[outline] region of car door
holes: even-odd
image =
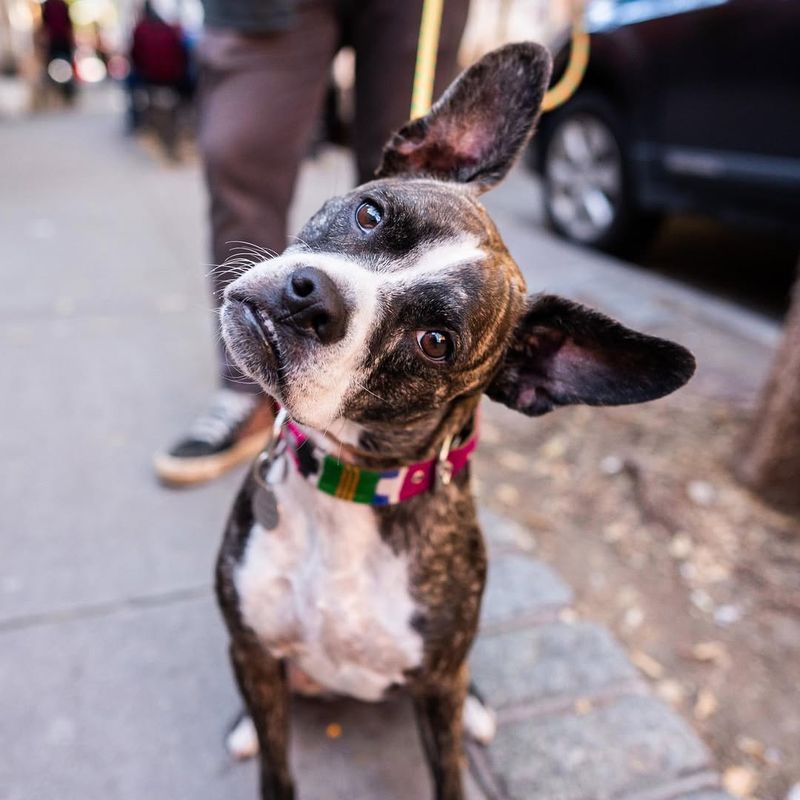
[[[692,0],[686,0],[685,10],[640,27],[640,35],[650,55],[648,83],[653,88],[648,110],[652,117],[651,133],[666,178],[694,204],[701,208],[712,202],[732,215],[740,211],[767,219],[778,216],[793,220],[800,207],[800,58],[797,51],[800,38],[800,4],[795,0],[734,0],[692,8]]]

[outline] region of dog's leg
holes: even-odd
[[[225,746],[230,756],[238,761],[243,761],[257,756],[259,752],[258,734],[253,723],[252,719],[246,710],[242,710],[230,728],[225,738]]]
[[[288,764],[288,741],[289,687],[284,663],[268,655],[252,634],[245,632],[234,637],[230,649],[231,659],[236,679],[258,735],[261,765],[261,800],[294,800],[294,791]]]
[[[434,782],[435,800],[462,800],[463,796],[461,777],[462,747],[462,713],[468,685],[467,668],[465,664],[456,674],[425,685],[414,692],[414,701],[417,723]]]
[[[486,746],[492,741],[496,733],[497,722],[495,713],[478,690],[474,683],[470,683],[463,709],[463,729],[466,736],[471,738],[480,744]]]

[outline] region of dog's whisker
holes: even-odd
[[[252,262],[248,261],[244,262],[230,260],[220,265],[216,265],[209,270],[207,274],[210,277],[215,277],[220,274],[230,274],[238,277],[246,272],[254,266],[258,262]]]
[[[235,245],[238,247],[232,249],[247,249],[250,253],[258,254],[261,258],[265,257],[267,260],[279,256],[278,252],[272,249],[259,245],[255,243],[243,240],[230,240],[225,243],[231,245]]]
[[[263,263],[272,257],[266,257],[262,254],[255,251],[242,248],[236,248],[231,251],[230,259],[236,259],[245,260],[245,258],[252,263]]]
[[[295,242],[300,244],[309,249],[311,248],[308,242],[298,235],[291,235],[291,239]]]
[[[355,379],[352,379],[354,384],[359,388],[371,395],[382,402],[388,402],[387,400],[365,386]]]

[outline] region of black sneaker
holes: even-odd
[[[273,418],[271,402],[264,395],[239,392],[222,388],[215,395],[211,406],[195,420],[186,436],[170,450],[155,457],[154,466],[157,477],[166,484],[178,486],[195,484],[211,480],[223,474],[239,464],[255,457],[266,444],[270,434]]]

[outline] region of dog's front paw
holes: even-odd
[[[495,712],[483,703],[479,698],[470,693],[465,700],[463,711],[463,727],[466,734],[480,744],[487,745],[492,741],[495,735],[497,725]]]
[[[259,755],[259,743],[256,730],[251,717],[244,713],[227,734],[225,741],[226,748],[231,757],[240,761],[249,759]]]

